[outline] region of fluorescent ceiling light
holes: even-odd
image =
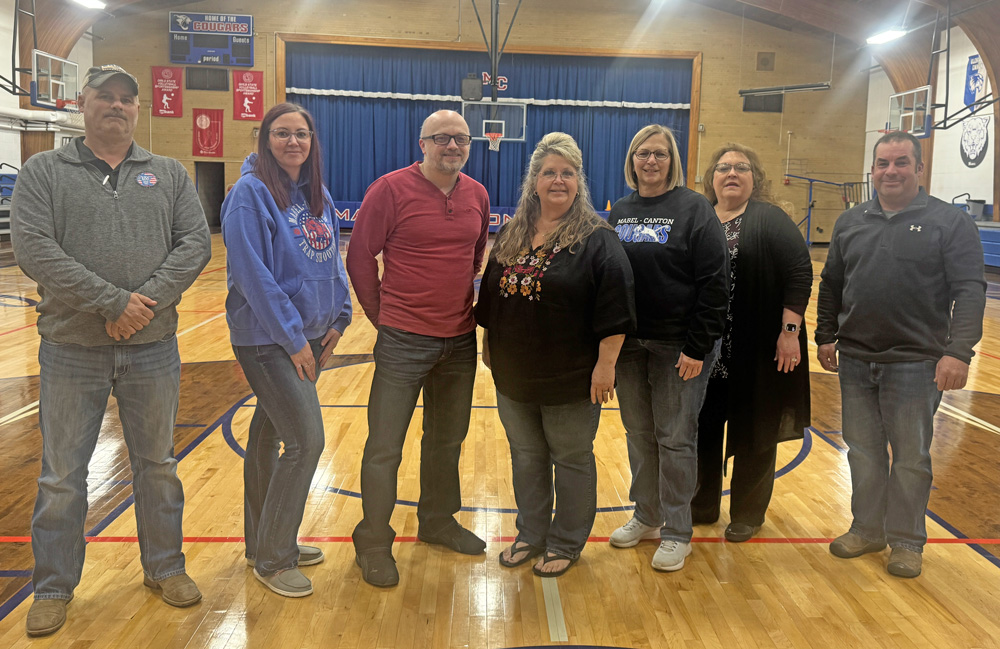
[[[867,39],[867,43],[870,45],[879,45],[884,44],[905,36],[907,32],[902,29],[894,28],[882,32],[872,36]]]
[[[73,0],[78,4],[90,9],[98,9],[102,10],[106,7],[106,3],[99,0]]]

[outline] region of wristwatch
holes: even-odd
[[[798,325],[794,323],[783,323],[783,331],[787,333],[796,333],[798,330]]]

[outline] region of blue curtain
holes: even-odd
[[[624,154],[634,133],[649,122],[668,125],[676,135],[682,160],[686,159],[689,112],[688,108],[632,108],[552,105],[527,107],[525,142],[503,141],[500,152],[490,152],[486,142],[473,142],[465,172],[487,186],[493,206],[515,207],[522,175],[535,144],[546,133],[559,130],[574,136],[584,153],[584,167],[596,208],[601,209],[628,192],[623,175]],[[369,184],[380,176],[422,158],[417,142],[419,125],[432,111],[445,108],[462,111],[458,101],[317,95],[291,91],[287,99],[303,104],[317,120],[329,188],[335,201],[361,201]],[[332,45],[289,44],[287,52],[287,86],[303,90],[328,90],[458,96],[460,81],[472,72],[479,78],[490,67],[486,53]],[[499,97],[676,104],[690,104],[691,62],[686,60],[560,56],[515,54],[502,56],[498,74],[507,78],[507,87]],[[489,96],[490,88],[484,85],[484,95]]]

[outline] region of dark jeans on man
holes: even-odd
[[[234,353],[258,401],[250,425],[244,467],[244,519],[246,558],[254,559],[258,575],[268,576],[297,566],[299,555],[297,540],[310,487],[325,444],[324,424],[316,386],[312,381],[300,379],[289,354],[278,344],[256,346],[233,346]],[[309,341],[315,360],[322,354],[322,338]],[[284,449],[279,457],[279,448],[283,443]]]
[[[698,487],[691,504],[692,517],[696,524],[713,522],[719,518],[725,460],[724,455],[724,435],[728,409],[729,380],[724,378],[714,378],[709,381],[705,399],[699,418],[698,441]],[[730,514],[731,522],[755,526],[762,526],[773,490],[776,455],[776,444],[769,444],[764,448],[749,449],[734,455],[731,481]]]
[[[867,362],[840,353],[839,360],[839,375],[842,397],[843,438],[849,449],[847,457],[851,473],[853,522],[849,530],[869,542],[887,542],[891,548],[900,547],[921,553],[927,539],[925,516],[932,483],[932,468],[930,450],[933,434],[933,418],[943,396],[935,383],[936,360],[886,363]],[[892,450],[891,467],[887,444]]]
[[[421,335],[382,325],[374,348],[375,372],[368,404],[369,433],[362,460],[361,479],[363,518],[352,534],[358,555],[391,548],[396,533],[389,523],[397,495],[397,476],[406,435],[421,388],[424,403],[420,469],[420,494],[417,511],[419,529],[423,534],[436,535],[458,522],[453,518],[461,506],[460,483],[458,468],[461,446],[468,432],[477,360],[476,332],[444,338]]]

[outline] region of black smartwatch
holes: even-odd
[[[783,323],[783,332],[790,333],[796,333],[798,330],[798,325],[794,323]]]

